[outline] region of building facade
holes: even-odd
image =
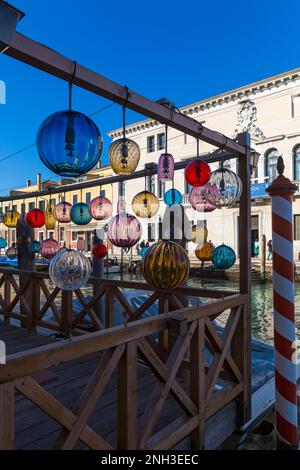
[[[251,232],[253,256],[255,252],[254,245],[265,235],[267,240],[271,239],[271,203],[270,198],[265,191],[266,186],[277,176],[276,164],[278,155],[283,155],[285,166],[285,175],[299,185],[300,181],[300,69],[296,69],[183,107],[179,110],[209,128],[221,132],[235,139],[238,133],[248,131],[251,136],[251,147],[260,154],[258,168],[252,176],[251,194],[252,198],[252,221]],[[224,242],[234,248],[238,253],[238,207],[219,210],[204,215],[197,212],[190,206],[188,195],[190,189],[185,182],[183,169],[175,172],[174,186],[183,193],[183,203],[188,217],[192,224],[203,218],[208,230],[208,238],[216,245]],[[143,169],[147,163],[157,163],[160,155],[165,149],[165,127],[154,120],[147,119],[126,127],[127,137],[137,142],[141,150],[141,156],[138,169]],[[161,223],[165,209],[163,198],[165,191],[171,188],[171,183],[160,183],[156,175],[147,179],[146,186],[159,197],[161,203],[159,211],[153,219],[143,222],[143,239],[153,241],[158,239]],[[196,156],[196,139],[171,128],[168,132],[168,152],[172,154],[176,162]],[[113,184],[113,200],[115,204],[121,194],[125,194],[129,212],[131,201],[135,194],[144,189],[144,180],[127,181],[123,186]],[[296,193],[293,207],[294,213],[295,259],[300,259],[300,192]],[[211,145],[200,142],[200,155],[215,150]],[[108,133],[112,139],[120,138],[122,134],[121,128]],[[235,159],[225,163],[236,171]],[[192,242],[188,244],[189,251],[193,252],[196,246]],[[210,168],[215,169],[217,164],[212,164]]]

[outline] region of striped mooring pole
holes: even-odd
[[[277,163],[278,176],[266,190],[270,194],[272,201],[272,233],[273,255],[273,293],[274,327],[275,369],[275,402],[277,445],[277,449],[296,449],[298,445],[297,418],[297,361],[295,315],[294,294],[294,268],[293,245],[293,226],[292,197],[297,188],[290,180],[283,175],[284,169],[283,158],[279,157]]]

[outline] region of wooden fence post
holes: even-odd
[[[31,283],[31,301],[30,303],[31,309],[28,321],[28,329],[32,330],[36,330],[37,320],[38,322],[38,317],[40,309],[40,286],[39,279],[35,277],[34,273],[32,276]]]
[[[5,273],[4,276],[5,276],[4,287],[4,298],[5,310],[4,314],[5,322],[6,324],[10,324],[10,316],[7,315],[7,309],[11,301],[11,286],[9,277],[8,273]]]
[[[205,319],[199,319],[197,326],[190,343],[190,397],[198,409],[199,419],[199,425],[191,432],[191,448],[194,450],[200,450],[204,448],[205,428],[205,352]]]
[[[61,303],[61,328],[65,338],[69,338],[70,336],[70,331],[72,327],[72,313],[73,307],[72,303],[73,295],[73,291],[60,291],[62,292]]]
[[[0,450],[14,450],[14,438],[15,430],[14,432],[15,410],[15,393],[14,382],[8,382],[0,385]]]
[[[137,341],[128,342],[118,365],[118,439],[117,448],[124,450],[137,450],[137,367]]]

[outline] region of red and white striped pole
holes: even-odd
[[[267,189],[272,199],[272,232],[273,254],[273,292],[274,326],[275,368],[275,404],[276,418],[277,448],[294,449],[298,447],[297,418],[297,365],[294,288],[293,228],[292,197],[297,188],[289,179],[283,176],[284,168],[283,158],[279,157],[277,163],[278,176]]]

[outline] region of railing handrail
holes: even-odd
[[[76,337],[71,340],[65,340],[10,355],[8,355],[6,364],[0,366],[0,383],[4,383],[12,381],[56,365],[62,362],[66,362],[94,353],[106,350],[159,332],[167,328],[169,320],[179,315],[183,317],[189,323],[195,320],[206,318],[219,314],[227,310],[246,304],[249,297],[245,294],[236,294],[223,299],[214,300],[196,307],[190,307],[181,309],[149,318],[137,320],[121,326],[118,326]]]

